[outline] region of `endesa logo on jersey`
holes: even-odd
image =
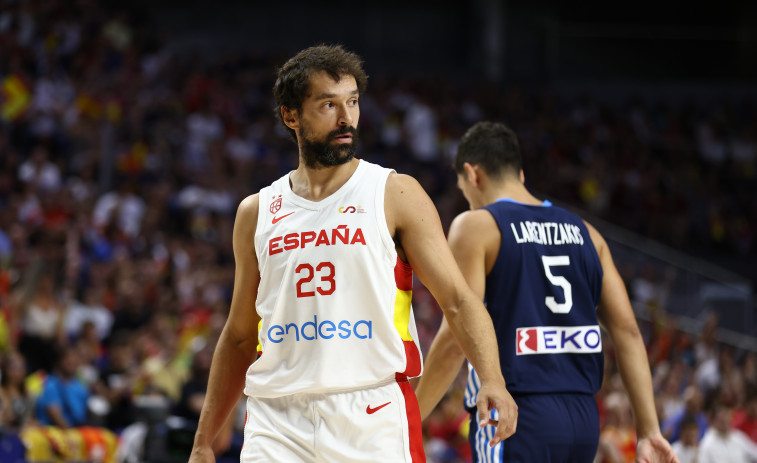
[[[557,326],[520,328],[516,328],[516,355],[581,353],[597,353],[602,351],[600,329],[598,325],[562,327]]]
[[[280,343],[287,339],[297,342],[304,341],[312,341],[320,339],[330,339],[334,338],[341,339],[355,338],[360,339],[372,339],[372,321],[368,320],[359,320],[352,322],[347,320],[333,321],[328,319],[319,321],[315,314],[313,320],[305,322],[301,324],[293,323],[288,323],[284,325],[273,324],[267,331],[267,337],[270,342],[276,343]]]

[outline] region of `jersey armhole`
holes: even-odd
[[[389,231],[385,210],[385,200],[388,177],[396,171],[384,168],[380,172],[382,177],[376,182],[375,205],[375,215],[379,232],[381,236],[381,240],[387,252],[391,262],[395,262],[397,257],[394,240]]]
[[[253,238],[254,240],[254,247],[256,252],[259,268],[262,269],[265,243],[262,242],[262,237],[267,230],[267,210],[270,206],[266,202],[271,190],[270,186],[261,189],[258,194],[259,206],[255,234]]]
[[[495,223],[500,234],[500,243],[498,251],[497,249],[497,254],[493,263],[491,271],[486,272],[485,278],[488,278],[492,271],[497,268],[497,266],[503,253],[504,245],[504,230],[502,229],[502,225],[492,210],[485,206],[480,209],[483,210],[490,214]]]

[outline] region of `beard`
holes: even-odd
[[[317,169],[336,166],[347,163],[353,159],[356,153],[357,134],[357,129],[350,126],[344,126],[327,134],[324,141],[312,140],[309,136],[309,132],[304,125],[300,127],[299,135],[302,142],[302,148],[301,152],[304,163],[309,168]],[[345,134],[352,134],[352,143],[347,143],[331,144],[336,137]]]

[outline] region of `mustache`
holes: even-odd
[[[343,126],[338,129],[333,131],[328,134],[328,138],[329,142],[338,136],[348,134],[352,134],[353,138],[357,138],[358,133],[357,129],[351,126]]]

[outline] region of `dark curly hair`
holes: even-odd
[[[363,61],[357,54],[347,51],[340,45],[318,45],[303,50],[298,53],[278,69],[276,81],[273,88],[274,97],[276,102],[275,113],[279,120],[284,123],[281,114],[282,107],[300,110],[309,89],[310,77],[314,74],[324,71],[337,82],[344,75],[354,76],[360,93],[365,92],[368,77],[363,68]],[[291,137],[296,141],[296,132],[284,124]]]

